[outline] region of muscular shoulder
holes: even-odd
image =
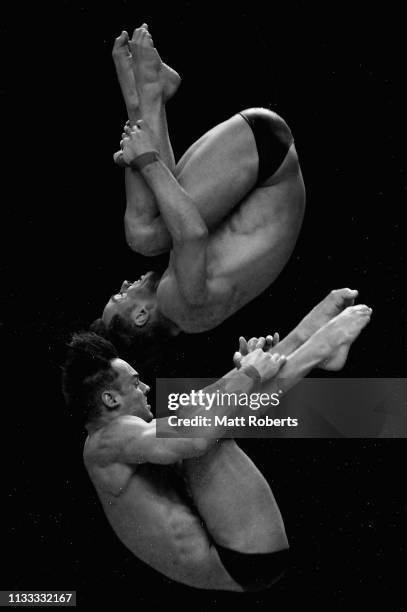
[[[198,333],[211,329],[219,324],[228,316],[231,305],[235,297],[235,288],[226,276],[218,277],[212,269],[209,270],[207,289],[207,297],[203,305],[193,306],[186,303],[179,290],[176,277],[170,268],[161,282],[157,293],[160,310],[165,316],[175,323],[186,333]]]
[[[83,455],[86,465],[96,465],[103,467],[119,462],[121,452],[129,437],[137,434],[137,432],[141,432],[146,424],[142,419],[129,415],[118,418],[108,425],[97,431],[86,439]]]

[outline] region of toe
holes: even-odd
[[[140,43],[141,38],[147,34],[148,34],[148,25],[144,22],[140,27],[136,28],[133,32],[132,40],[137,44]]]
[[[126,43],[126,38],[125,40],[124,32],[122,32],[115,40],[113,48],[113,54],[116,54],[121,52],[123,48],[123,47]]]
[[[364,304],[360,304],[353,307],[354,312],[357,312],[358,314],[365,315],[370,315],[372,311],[373,310],[366,305]]]
[[[147,48],[152,46],[151,41],[151,37],[146,30],[143,30],[141,35],[140,38],[139,44],[143,47],[145,47]]]
[[[129,56],[129,43],[128,36],[127,32],[123,32],[115,41],[113,48],[112,54],[114,59],[120,61],[127,59]]]
[[[137,27],[139,28],[134,29],[132,36],[132,42],[136,44],[138,43],[140,37],[143,30],[143,28],[141,27]]]

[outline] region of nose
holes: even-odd
[[[122,284],[122,285],[120,289],[121,292],[127,289],[128,289],[131,284],[129,281],[125,280]]]
[[[140,381],[140,386],[142,391],[146,396],[149,393],[150,389],[150,387],[144,383]]]

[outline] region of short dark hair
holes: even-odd
[[[138,326],[131,320],[118,314],[113,316],[107,326],[101,318],[96,320],[91,324],[90,329],[113,343],[117,348],[124,359],[131,361],[137,360],[138,366],[143,368],[151,366],[158,358],[163,349],[163,344],[168,343],[172,336],[167,319],[161,313],[157,313],[156,317],[152,320],[147,322],[144,326]]]
[[[62,380],[63,392],[68,408],[73,416],[84,418],[85,425],[98,419],[101,413],[102,402],[100,396],[102,391],[110,386],[114,387],[117,374],[111,366],[111,361],[119,356],[117,351],[111,342],[97,334],[92,332],[81,332],[73,335],[69,344],[65,362],[62,368]]]

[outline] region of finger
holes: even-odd
[[[248,352],[247,342],[245,338],[242,336],[240,337],[239,338],[239,351],[241,354],[242,355],[246,355]]]
[[[242,366],[241,365],[242,356],[240,352],[235,352],[233,357],[233,361],[236,368],[238,369]]]
[[[279,335],[280,334],[276,333],[272,335],[267,335],[266,340],[267,349],[268,348],[273,348],[279,341]]]
[[[114,153],[113,157],[114,161],[118,166],[122,167],[126,167],[127,165],[123,157],[123,152],[121,151],[117,151],[119,152]]]
[[[274,353],[272,356],[272,360],[274,363],[279,365],[280,367],[286,363],[287,359],[288,358],[284,355],[281,355],[277,353]]]
[[[257,343],[257,337],[252,337],[248,342],[248,347],[249,351],[253,351],[256,347]]]
[[[266,341],[264,337],[259,337],[256,344],[256,348],[258,348],[263,349]]]
[[[124,130],[127,135],[129,136],[131,135],[131,131],[132,131],[130,126],[125,126]]]

